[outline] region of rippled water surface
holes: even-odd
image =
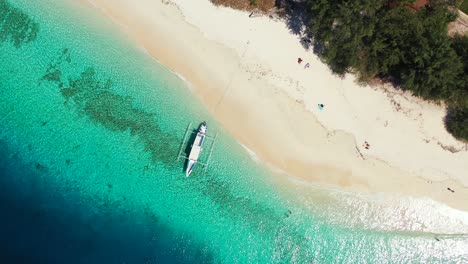
[[[466,215],[438,205],[422,216],[414,216],[431,206],[431,202],[418,202],[408,199],[399,201],[395,209],[352,194],[320,189],[295,182],[271,180],[273,176],[255,162],[244,149],[223,131],[194,97],[183,81],[129,42],[110,21],[99,16],[97,11],[78,1],[54,1],[0,0],[0,208],[2,215],[0,222],[0,258],[5,263],[220,263],[409,263],[427,262],[454,263],[468,262],[468,244]],[[187,123],[208,120],[211,132],[220,132],[209,169],[205,175],[198,167],[191,178],[185,178],[182,161],[175,161]],[[432,210],[441,212],[442,221],[430,221]],[[440,234],[429,232],[435,228]]]

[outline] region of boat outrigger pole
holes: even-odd
[[[204,173],[206,173],[214,148],[215,143],[217,136],[217,134],[213,137],[208,136],[207,133],[208,128],[206,122],[202,122],[199,127],[197,131],[193,131],[189,134],[197,133],[194,141],[190,147],[190,153],[188,157],[182,154],[183,148],[187,140],[188,143],[187,135],[188,137],[190,129],[192,123],[189,123],[185,132],[183,140],[181,143],[177,157],[177,162],[181,157],[187,160],[186,174],[187,178],[192,172],[196,164],[199,164],[204,167]],[[201,153],[203,149],[203,146],[208,139],[212,140],[211,141],[210,151],[206,163],[199,162],[199,158]]]
[[[181,156],[182,149],[183,147],[187,136],[191,125],[192,124],[191,121],[187,127],[186,131],[184,135],[183,141],[181,143],[178,154],[177,159],[178,162]]]
[[[204,167],[204,171],[206,174],[206,172],[208,168],[209,163],[213,152],[214,146],[214,144],[216,140],[218,134],[215,134],[215,137],[213,138],[213,142],[212,142],[209,155],[207,159],[207,161]]]

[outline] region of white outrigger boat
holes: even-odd
[[[188,157],[183,155],[182,152],[184,146],[186,142],[187,137],[190,131],[191,123],[187,127],[183,140],[181,143],[177,159],[178,161],[181,157],[187,159],[186,174],[187,178],[191,174],[196,164],[199,164],[204,167],[204,172],[206,172],[214,147],[215,142],[217,137],[217,132],[214,137],[207,136],[207,126],[206,122],[202,122],[199,127],[197,131],[190,132],[193,133],[197,133],[194,141],[190,148],[190,152]],[[204,144],[207,139],[211,139],[211,146],[209,146],[210,150],[206,163],[203,163],[198,160],[203,149]]]
[[[192,145],[188,159],[186,171],[186,175],[188,178],[192,172],[194,167],[198,161],[199,156],[203,149],[203,145],[205,141],[206,136],[207,128],[206,122],[202,122],[199,127],[198,132],[194,141]]]

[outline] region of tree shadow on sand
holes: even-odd
[[[307,12],[308,7],[306,1],[302,0],[276,0],[277,12],[276,12],[285,22],[290,32],[299,37],[299,41],[306,50],[313,48],[314,54],[316,48],[314,43],[311,41],[312,37],[308,29],[309,23],[310,25],[311,16],[309,12]]]

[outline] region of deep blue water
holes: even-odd
[[[93,206],[78,203],[71,199],[64,198],[60,193],[67,190],[51,189],[43,179],[47,176],[47,171],[39,165],[22,164],[13,153],[8,150],[4,142],[0,141],[0,210],[2,214],[0,221],[0,258],[2,263],[162,263],[211,262],[210,256],[200,248],[195,245],[183,245],[170,229],[159,222],[158,217],[149,211],[145,212],[144,221],[148,224],[143,227],[134,225],[134,219],[131,212],[124,209],[116,210],[108,205],[91,208]],[[125,206],[125,200],[120,207]]]

